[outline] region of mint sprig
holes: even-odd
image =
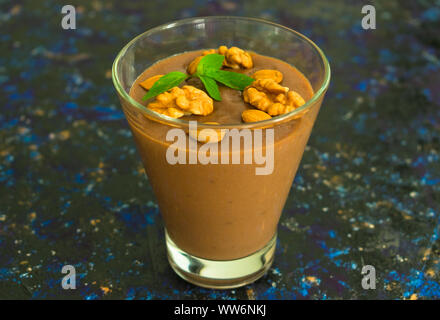
[[[221,70],[225,56],[218,54],[208,54],[203,57],[198,64],[196,73],[191,76],[194,77],[198,77],[202,82],[206,90],[211,97],[217,101],[221,101],[221,97],[217,82],[236,90],[243,90],[252,83],[254,79],[244,74],[223,70]],[[190,76],[181,72],[175,71],[163,76],[157,81],[143,98],[145,100],[152,98],[178,85]]]
[[[222,70],[215,70],[210,68],[206,70],[205,76],[212,78],[221,83],[231,88],[238,90],[243,90],[252,83],[254,79],[244,74]]]
[[[189,77],[187,74],[181,72],[175,71],[167,74],[163,76],[156,81],[145,96],[141,99],[144,100],[144,101],[154,97],[178,85]]]
[[[222,67],[225,56],[218,54],[208,54],[203,57],[199,62],[199,63],[197,67],[197,73],[201,75],[205,75],[207,71],[211,69],[218,70]]]
[[[214,99],[218,101],[221,101],[221,95],[217,84],[215,80],[212,78],[202,75],[199,74],[198,76],[204,85],[209,95]]]

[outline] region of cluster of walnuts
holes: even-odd
[[[243,96],[244,102],[249,103],[257,109],[250,109],[243,112],[242,116],[243,122],[254,122],[269,119],[273,116],[277,116],[290,112],[303,105],[305,102],[301,95],[295,91],[281,85],[283,78],[283,74],[277,70],[260,70],[255,72],[252,76],[255,80],[252,84],[245,88],[243,92]],[[206,116],[213,112],[213,101],[205,92],[190,85],[186,85],[181,88],[174,87],[166,92],[157,95],[155,101],[149,103],[147,107],[152,110],[173,118],[179,118],[185,115],[193,114]],[[194,74],[201,59],[206,55],[215,53],[220,54],[225,56],[222,66],[236,70],[241,69],[249,69],[253,67],[252,56],[247,52],[237,47],[228,48],[225,46],[221,46],[217,49],[212,49],[204,51],[188,65],[187,70],[188,74]],[[145,89],[149,90],[153,85],[162,75],[156,75],[140,83]]]

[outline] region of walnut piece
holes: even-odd
[[[157,96],[155,101],[149,103],[147,107],[159,113],[175,118],[179,118],[186,114],[207,115],[213,112],[213,100],[203,91],[192,86],[186,85],[181,88],[175,87]]]
[[[245,102],[249,103],[260,110],[266,112],[272,116],[276,116],[290,112],[301,106],[305,103],[304,99],[296,92],[280,85],[271,79],[259,79],[255,81],[243,91],[243,98]]]
[[[138,84],[140,85],[147,90],[150,90],[151,88],[157,80],[158,80],[164,75],[156,75],[147,79],[140,83]]]
[[[220,54],[225,56],[225,60],[223,62],[223,66],[228,67],[234,69],[247,69],[253,67],[253,63],[251,55],[247,52],[237,47],[232,47],[228,49],[226,46],[221,46],[217,49],[211,49],[203,51],[201,56],[199,56],[192,61],[188,66],[187,71],[189,74],[193,74],[197,71],[197,67],[201,59],[206,55],[216,53]]]
[[[199,56],[196,58],[188,65],[187,70],[188,74],[192,74],[196,73],[197,69],[197,67],[200,61],[204,56],[204,55],[200,56]]]
[[[260,70],[255,72],[251,77],[257,80],[262,79],[271,79],[275,81],[276,83],[280,83],[283,79],[283,74],[279,71],[278,70],[264,69],[265,70]]]
[[[265,112],[259,110],[253,109],[249,109],[242,112],[242,118],[245,123],[254,122],[271,119],[272,117],[268,114]]]
[[[251,55],[247,52],[237,47],[232,47],[228,49],[226,46],[219,46],[218,53],[225,56],[224,65],[233,69],[238,69],[242,68],[244,69],[248,69],[253,67],[253,63]]]
[[[191,130],[189,131],[189,135],[194,139],[200,142],[205,143],[215,143],[221,141],[225,135],[225,134],[224,130],[218,129],[198,129],[196,130]],[[217,122],[204,122],[204,124],[212,124],[219,125],[219,123]]]
[[[179,118],[186,114],[185,113],[185,112],[179,108],[169,107],[171,108],[165,108],[149,107],[149,109],[161,114],[174,118]]]

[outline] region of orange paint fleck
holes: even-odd
[[[94,226],[102,221],[99,220],[101,219],[92,219],[90,222],[91,225]]]
[[[318,279],[314,276],[308,276],[304,279],[310,283],[316,284],[318,283]]]
[[[246,292],[249,300],[255,300],[255,291],[254,293],[253,289],[249,288],[251,289],[247,289]]]
[[[104,295],[109,294],[107,293],[111,292],[111,289],[107,287],[102,287],[104,286],[100,287],[100,288],[103,292]]]
[[[434,277],[435,275],[435,271],[433,269],[429,269],[426,271],[426,275],[430,277]]]

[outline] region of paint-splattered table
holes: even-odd
[[[77,30],[61,29],[61,1],[0,1],[0,102],[0,298],[7,298],[152,299],[186,298],[209,299],[242,299],[439,298],[440,241],[439,236],[440,200],[440,40],[440,7],[437,1],[375,1],[378,29],[365,31],[361,26],[361,1],[167,1],[166,7],[158,1],[76,1]],[[312,38],[328,55],[333,71],[332,83],[317,122],[281,219],[275,263],[266,276],[254,284],[235,290],[218,291],[198,288],[178,279],[166,261],[162,222],[110,79],[110,68],[116,53],[132,37],[153,26],[179,18],[213,14],[254,16],[265,18],[294,28]],[[76,290],[63,290],[61,267],[67,264],[75,266],[78,278]],[[365,265],[375,266],[377,281],[376,290],[363,290],[361,269]]]

